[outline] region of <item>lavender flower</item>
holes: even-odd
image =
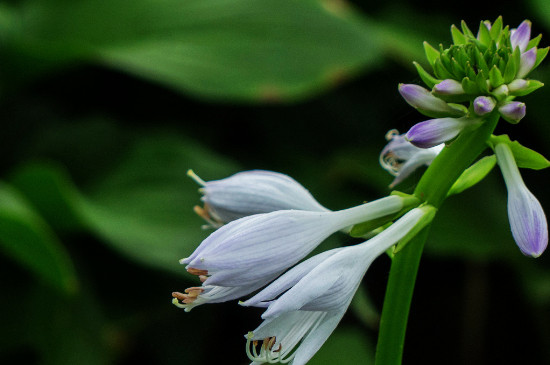
[[[391,130],[386,134],[386,138],[389,142],[381,152],[379,160],[382,167],[395,177],[390,186],[390,189],[401,182],[418,168],[424,165],[428,166],[434,160],[444,147],[444,144],[425,149],[417,147],[412,144],[406,139],[404,134],[400,135],[397,130]]]
[[[548,229],[545,215],[540,203],[532,193],[526,187],[521,176],[510,147],[504,143],[500,143],[495,146],[495,151],[499,165],[505,181],[508,192],[508,213],[512,234],[518,246],[523,254],[528,256],[537,257],[541,255],[548,245]]]
[[[193,171],[189,170],[188,174],[203,187],[199,190],[205,195],[201,199],[204,203],[204,208],[196,206],[195,210],[199,216],[203,217],[212,227],[219,227],[225,223],[250,215],[288,209],[315,211],[329,211],[319,204],[311,194],[299,183],[287,175],[270,171],[256,170],[241,172],[220,180],[205,182],[196,175]]]
[[[186,271],[199,277],[203,283],[202,287],[189,289],[195,296],[174,292],[174,299],[183,302],[182,307],[189,308],[204,302],[220,302],[243,296],[265,285],[308,254],[332,233],[355,224],[396,213],[404,207],[405,198],[397,196],[390,196],[363,205],[336,212],[319,212],[292,210],[284,210],[245,217],[230,223],[220,228],[203,241],[197,249],[188,258],[182,259],[180,263],[187,264]]]
[[[380,255],[403,238],[419,224],[425,224],[433,218],[433,207],[427,206],[412,210],[383,232],[363,244],[334,249],[313,257],[290,270],[253,297],[241,304],[245,306],[268,307],[262,316],[265,321],[254,331],[247,334],[247,353],[254,363],[292,361],[293,365],[304,365],[323,344],[333,331],[347,309],[362,279],[371,263]],[[258,354],[255,344],[250,351],[251,341],[263,340],[264,344]]]
[[[465,128],[479,122],[479,119],[468,118],[445,118],[433,119],[418,123],[411,128],[406,134],[406,138],[414,145],[421,148],[431,148],[454,138]]]

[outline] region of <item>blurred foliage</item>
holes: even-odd
[[[397,83],[419,81],[411,61],[423,62],[422,41],[449,43],[449,25],[464,19],[472,24],[501,15],[513,26],[530,17],[535,32],[543,32],[542,46],[550,39],[550,8],[546,0],[512,1],[495,10],[472,0],[456,6],[423,0],[369,3],[338,0],[24,0],[6,0],[0,6],[0,108],[4,120],[0,141],[0,272],[2,276],[0,363],[58,364],[211,363],[246,364],[243,335],[260,323],[259,313],[230,303],[200,307],[187,314],[170,305],[170,292],[192,285],[193,280],[178,263],[210,232],[199,229],[203,222],[191,211],[201,196],[185,172],[191,167],[205,180],[220,179],[243,169],[262,168],[288,173],[306,186],[325,205],[335,210],[386,195],[392,178],[377,165],[386,130],[397,128],[403,131],[422,118],[402,101],[397,92]],[[405,352],[405,364],[442,362],[449,364],[544,363],[550,359],[550,264],[546,254],[536,261],[522,256],[513,242],[506,218],[506,191],[496,168],[483,182],[448,200],[437,216],[422,263]],[[384,257],[374,263],[348,315],[311,364],[366,364],[373,358],[377,313],[381,307],[390,259]],[[550,92],[544,88],[526,99],[529,115],[517,126],[501,125],[497,130],[548,157],[547,101]],[[525,182],[548,210],[548,171],[524,171]],[[337,234],[320,249],[359,242]],[[550,66],[542,64],[534,77],[550,84]],[[411,193],[420,172],[397,188]]]

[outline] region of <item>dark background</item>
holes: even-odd
[[[481,20],[504,16],[504,23],[516,27],[525,18],[533,20],[533,35],[543,33],[542,47],[550,40],[550,9],[544,0],[510,1],[496,8],[489,3],[468,1],[455,4],[424,1],[363,2],[323,1],[205,1],[202,8],[197,1],[27,0],[0,3],[0,107],[3,128],[0,134],[0,288],[3,294],[0,303],[0,364],[121,364],[142,363],[247,364],[243,335],[260,324],[260,311],[239,307],[235,302],[201,306],[186,314],[170,304],[172,292],[197,284],[177,261],[190,254],[206,235],[191,208],[200,202],[196,184],[184,175],[190,167],[205,180],[220,179],[238,171],[257,168],[285,172],[299,181],[326,207],[337,210],[386,195],[392,178],[377,165],[386,130],[396,128],[403,132],[424,118],[399,98],[397,83],[420,83],[411,61],[423,62],[422,40],[450,45],[449,27],[464,19],[474,31]],[[418,275],[404,354],[404,364],[537,364],[550,362],[550,263],[546,253],[536,260],[522,256],[511,237],[506,212],[506,191],[497,168],[482,183],[445,203],[434,223]],[[311,364],[373,364],[377,314],[381,310],[390,261],[385,255],[374,262],[349,313]],[[550,92],[544,88],[522,99],[527,103],[527,116],[519,125],[500,124],[497,130],[548,156],[548,113]],[[527,185],[548,211],[548,171],[521,171]],[[322,245],[321,249],[360,241],[337,235]],[[548,84],[550,69],[545,62],[530,76]],[[420,172],[397,187],[411,193]],[[180,42],[196,47],[180,51]],[[212,49],[201,53],[204,44]]]

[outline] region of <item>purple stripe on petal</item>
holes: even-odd
[[[406,138],[414,145],[421,148],[430,148],[450,140],[457,136],[463,128],[467,125],[461,117],[461,119],[451,118],[441,118],[437,119],[433,119],[418,123],[411,128],[406,134]]]
[[[499,111],[504,119],[509,122],[514,124],[519,122],[526,114],[526,107],[525,103],[516,101],[511,101],[513,102],[508,102],[499,107]]]
[[[524,20],[517,29],[512,32],[510,39],[511,44],[513,49],[519,47],[521,52],[525,52],[526,49],[529,42],[531,30],[531,22],[528,20]]]

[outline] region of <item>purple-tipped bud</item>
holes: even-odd
[[[528,20],[524,20],[517,29],[513,30],[510,39],[512,49],[519,47],[521,52],[525,52],[528,45],[530,39],[531,27],[531,22]]]
[[[461,83],[455,80],[451,79],[447,79],[442,81],[434,86],[433,91],[438,94],[447,95],[461,95],[465,93]]]
[[[463,116],[463,111],[455,109],[446,103],[446,102],[431,94],[430,91],[416,84],[399,84],[399,92],[406,101],[409,104],[420,111],[429,115],[442,116]]]
[[[516,101],[510,101],[512,102],[507,102],[501,105],[498,110],[503,118],[507,121],[513,124],[517,123],[525,116],[526,112],[526,107],[525,103]]]
[[[489,113],[492,112],[496,104],[495,100],[493,98],[485,96],[479,96],[474,100],[473,104],[474,108],[474,112],[478,115],[481,116]]]
[[[497,144],[495,147],[496,156],[508,190],[508,213],[512,234],[518,246],[523,254],[528,256],[537,257],[543,253],[548,244],[548,230],[546,217],[540,203],[532,193],[526,187],[522,179],[510,148],[507,144]]]
[[[513,93],[519,91],[526,89],[529,85],[528,81],[523,79],[517,78],[507,85],[509,91]]]
[[[533,68],[535,64],[537,55],[537,49],[534,47],[529,50],[521,55],[519,68],[517,74],[516,73],[516,78],[520,79],[526,76]]]
[[[477,119],[463,118],[440,118],[436,119],[427,120],[414,125],[406,134],[406,139],[416,146],[422,148],[430,148],[453,139],[467,126],[477,122]]]

